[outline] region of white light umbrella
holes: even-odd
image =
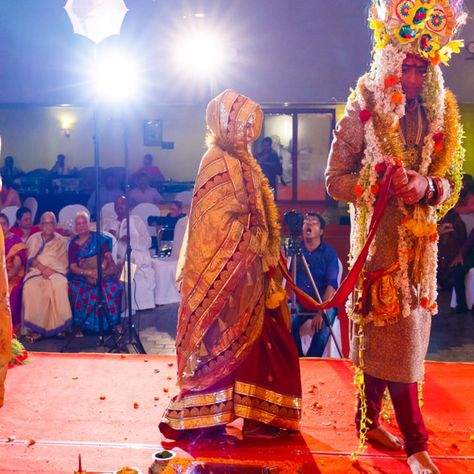
[[[68,0],[65,8],[73,27],[74,33],[85,36],[97,44],[109,36],[120,34],[121,25],[128,10],[123,0]],[[96,236],[97,254],[97,267],[98,271],[97,282],[97,301],[95,311],[99,318],[100,338],[101,344],[105,347],[104,330],[105,319],[107,320],[113,342],[112,350],[120,350],[118,344],[124,335],[116,335],[109,320],[109,317],[104,298],[102,284],[102,254],[99,236],[101,228],[100,223],[100,166],[97,118],[97,105],[94,114],[94,159],[96,170],[96,222],[97,232]],[[131,300],[131,278],[128,278],[127,285],[128,323],[128,347],[132,347],[136,352],[145,353],[144,349],[132,321]],[[129,217],[127,214],[127,274],[131,275],[131,256]],[[125,130],[124,133],[125,167],[128,171],[128,144]],[[94,57],[97,58],[97,50],[95,46],[94,51]],[[125,178],[128,184],[128,172]],[[128,195],[128,185],[125,194]],[[68,346],[68,342],[63,350]]]
[[[87,37],[97,44],[107,37],[120,34],[121,26],[125,16],[128,10],[123,0],[68,0],[65,8],[73,27],[74,33]]]

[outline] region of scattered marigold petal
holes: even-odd
[[[32,446],[32,445],[36,444],[36,440],[32,438],[31,437],[28,441],[28,446]]]
[[[101,400],[105,400],[106,398],[105,394],[100,394],[99,399]]]
[[[163,392],[168,393],[169,391],[170,390],[166,387],[163,387]]]
[[[172,362],[168,362],[168,367],[173,367],[174,363]]]
[[[7,441],[7,442],[11,442],[16,440],[16,436],[14,435],[10,435],[12,436],[8,436]]]
[[[148,359],[146,358],[145,357],[144,362],[148,362]]]
[[[172,377],[171,376],[167,376],[167,380],[172,380]]]
[[[121,354],[120,357],[121,359],[125,359],[126,355],[125,357],[125,354]]]
[[[138,409],[139,407],[139,403],[135,402],[134,401],[133,407],[134,409]]]
[[[157,401],[161,398],[158,396],[154,396],[154,400]]]

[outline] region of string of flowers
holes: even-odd
[[[462,177],[462,164],[464,153],[462,146],[463,134],[458,111],[454,96],[444,88],[444,81],[439,67],[430,63],[423,85],[421,97],[429,125],[423,144],[419,173],[424,176],[435,175],[449,178],[454,188],[450,199],[436,208],[418,205],[408,209],[400,199],[398,205],[403,217],[402,222],[398,227],[398,249],[399,269],[394,276],[394,281],[400,292],[401,312],[400,317],[407,318],[411,311],[412,292],[409,275],[409,265],[415,253],[423,254],[423,267],[418,267],[418,294],[420,309],[433,313],[437,312],[436,298],[437,237],[436,223],[454,204],[458,198]],[[406,49],[389,44],[376,51],[370,72],[361,78],[350,99],[360,107],[359,118],[364,125],[365,147],[359,179],[355,189],[357,203],[350,257],[350,265],[354,262],[365,243],[378,189],[378,180],[395,157],[401,160],[401,165],[408,165],[408,159],[399,131],[400,120],[405,114],[406,99],[401,84],[402,65],[407,53]],[[348,300],[346,313],[360,325],[357,336],[359,351],[359,363],[355,370],[354,380],[359,392],[360,412],[359,446],[352,456],[354,460],[364,449],[367,431],[366,404],[364,377],[364,338],[363,325],[371,321],[370,315],[358,314],[358,306]],[[376,245],[372,244],[368,259],[374,254]],[[382,324],[397,322],[398,317]],[[432,158],[436,154],[436,163],[432,167]],[[419,401],[422,403],[422,395],[419,391]]]

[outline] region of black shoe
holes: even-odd
[[[467,305],[457,305],[455,310],[456,314],[458,314],[467,313],[468,311]]]

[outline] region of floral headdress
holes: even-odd
[[[372,4],[369,21],[371,27],[374,31],[375,50],[385,47],[390,44],[401,47],[405,51],[421,56],[427,59],[434,65],[441,63],[447,65],[453,53],[459,53],[460,49],[464,44],[462,40],[454,40],[453,38],[467,19],[467,14],[464,9],[463,0],[372,0]]]

